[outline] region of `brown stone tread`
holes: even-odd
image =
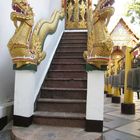
[[[34,116],[37,117],[37,116],[42,117],[58,118],[68,118],[71,119],[69,118],[74,119],[85,119],[85,114],[83,113],[75,113],[61,112],[54,112],[40,111],[36,111],[35,113],[34,111]]]
[[[85,72],[85,70],[49,70],[49,72]]]
[[[78,64],[74,62],[62,62],[64,63],[60,62],[52,62],[53,66],[54,64],[57,65],[59,64],[64,65],[68,65],[66,64],[73,65],[85,65],[86,63],[85,62],[79,63]]]
[[[76,56],[71,56],[67,55],[69,56],[65,55],[66,56],[61,55],[57,55],[53,58],[56,59],[62,59],[60,60],[64,59],[68,60],[69,59],[73,59],[77,60],[81,59],[84,60],[85,63],[84,57],[83,59],[83,56],[79,56],[75,55]]]
[[[50,80],[54,81],[52,80],[59,81],[68,81],[72,80],[77,81],[87,81],[87,79],[85,78],[48,78],[45,80],[52,81]],[[66,89],[67,89],[67,88],[66,87]]]
[[[40,88],[43,90],[56,90],[67,91],[65,90],[69,91],[67,90],[72,91],[87,91],[87,89],[79,88],[53,88],[45,87]]]
[[[87,86],[87,73],[85,69],[86,63],[86,62],[83,57],[83,53],[87,48],[86,49],[87,43],[87,32],[74,32],[70,33],[66,31],[63,35],[50,66],[50,68],[45,78],[40,91],[40,95],[39,95],[35,105],[35,112],[33,118],[33,122],[37,124],[56,126],[78,127],[83,128],[85,127],[86,102]]]
[[[76,104],[81,103],[86,103],[86,100],[82,99],[83,100],[77,99],[58,99],[44,98],[40,98],[39,97],[38,102],[45,102],[50,103],[48,102],[54,103],[52,102],[57,103],[69,103],[67,104],[72,103],[78,103]]]

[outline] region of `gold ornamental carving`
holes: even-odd
[[[87,28],[87,9],[88,3],[87,1],[89,0],[67,0],[66,3],[66,28],[69,29],[83,29]]]
[[[43,50],[44,42],[47,35],[54,32],[57,26],[59,19],[63,19],[64,17],[64,10],[60,11],[61,12],[55,11],[54,13],[50,22],[50,23],[45,20],[40,20],[35,26],[33,30],[34,22],[34,14],[32,9],[28,3],[28,1],[26,0],[13,0],[12,3],[13,12],[11,14],[11,19],[13,22],[16,28],[14,35],[13,35],[8,44],[8,48],[13,61],[14,69],[24,69],[37,70],[37,65],[41,63],[41,62],[45,57],[46,55],[44,51]]]
[[[114,2],[114,0],[99,0],[97,5],[96,6],[94,11],[92,10],[92,6],[89,6],[88,11],[88,36],[87,51],[85,51],[83,55],[88,64],[92,64],[98,68],[100,69],[102,67],[107,66],[113,45],[113,42],[108,32],[107,27],[108,24],[111,17],[114,13],[114,9],[112,6],[112,5]]]

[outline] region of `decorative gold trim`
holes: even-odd
[[[8,46],[13,62],[14,67],[17,69],[19,69],[27,65],[38,65],[44,59],[46,55],[44,51],[43,50],[43,44],[46,37],[49,33],[53,33],[56,29],[59,19],[65,18],[64,17],[64,10],[57,12],[59,11],[55,11],[52,17],[50,22],[48,22],[44,20],[40,20],[35,27],[33,31],[32,31],[34,24],[34,15],[32,9],[28,3],[28,1],[26,0],[13,0],[12,2],[12,6],[14,11],[11,14],[11,19],[13,22],[16,28],[16,30],[14,34],[10,40],[8,44]],[[19,24],[16,23],[19,22]]]
[[[130,52],[132,48],[130,47],[126,47],[125,58],[125,76],[124,91],[124,103],[127,104],[132,104],[133,102],[133,93],[132,89],[128,89],[127,85],[128,73],[131,69],[132,67],[132,63],[131,63],[133,59],[133,54],[131,53]]]
[[[36,25],[33,31],[32,43],[34,41],[34,37],[35,39],[37,35],[39,38],[40,41],[41,39],[41,46],[43,46],[43,44],[48,34],[51,34],[55,32],[58,24],[59,20],[62,20],[64,18],[65,14],[64,9],[63,9],[59,11],[54,10],[56,11],[53,12],[53,14],[50,20],[51,21],[48,21],[41,19]]]
[[[113,46],[113,42],[107,30],[107,25],[109,21],[111,16],[112,16],[114,12],[114,8],[112,7],[110,7],[110,1],[113,2],[110,0],[111,1],[103,0],[99,0],[97,5],[94,11],[92,10],[92,6],[89,6],[88,11],[88,36],[87,51],[85,51],[83,55],[85,60],[88,62],[86,63],[92,64],[99,68],[104,65],[107,65],[108,62],[110,57],[111,51]],[[108,7],[103,7],[108,3],[109,3]]]
[[[66,7],[65,6],[65,0],[61,0],[62,8]]]
[[[66,19],[66,28],[69,29],[86,29],[87,27],[87,14],[88,0],[66,0],[66,14],[67,12]]]

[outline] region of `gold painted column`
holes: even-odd
[[[114,91],[113,91],[112,103],[120,103],[121,100],[121,98],[120,98],[120,90],[119,87],[117,87],[117,85],[114,87]],[[115,59],[115,74],[114,74],[116,77],[117,78],[118,75],[117,74],[118,74],[118,69],[119,69],[119,62],[118,62],[119,60],[118,59]],[[117,79],[116,79],[117,80]],[[117,81],[116,81],[117,82]]]
[[[104,73],[105,77],[105,83],[104,90],[104,94],[107,94],[108,92],[108,71],[105,71],[105,75]]]
[[[79,1],[78,0],[74,0],[75,4],[74,2],[74,18],[75,26],[77,26],[79,21]]]
[[[124,101],[121,105],[121,113],[124,114],[135,114],[135,104],[133,102],[133,92],[132,90],[127,88],[127,80],[128,76],[127,76],[130,69],[131,71],[131,61],[133,57],[131,53],[130,54],[131,48],[129,47],[126,48],[125,61],[125,76],[124,91]]]
[[[69,29],[86,29],[87,27],[87,17],[88,1],[86,0],[66,0],[66,28]]]
[[[112,90],[111,79],[110,79],[112,75],[112,63],[110,59],[108,67],[108,75],[109,79],[107,80],[109,80],[108,87],[108,94],[107,92],[106,97],[112,97]]]

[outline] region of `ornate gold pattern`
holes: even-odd
[[[128,47],[126,47],[125,58],[125,76],[124,91],[124,103],[127,104],[132,104],[133,102],[133,92],[131,88],[130,90],[127,86],[127,83],[128,73],[131,69],[132,67],[132,63],[131,63],[133,59],[133,54],[131,53],[130,52],[132,48]]]
[[[92,64],[99,68],[101,68],[102,65],[107,65],[108,61],[109,61],[109,57],[111,53],[111,50],[113,46],[113,42],[111,39],[109,34],[107,30],[107,26],[109,22],[110,18],[113,14],[114,12],[114,8],[110,6],[112,5],[114,1],[112,0],[99,0],[99,1],[94,11],[92,11],[92,7],[90,6],[89,5],[88,12],[88,36],[87,51],[85,51],[83,55],[87,62],[87,63]]]
[[[112,75],[117,75],[120,69],[119,61],[123,56],[124,58],[124,54],[122,50],[121,50],[117,47],[115,48],[114,49],[111,54],[111,59],[113,60],[114,64],[114,74]],[[114,97],[120,97],[120,91],[119,87],[113,87],[113,88],[112,92]]]
[[[67,3],[66,14],[67,12],[66,21],[66,28],[71,29],[77,28],[82,29],[83,29],[87,28],[87,7],[88,3],[87,0],[67,0],[66,5]]]
[[[34,23],[34,15],[32,9],[28,3],[28,1],[26,0],[13,0],[12,5],[14,12],[11,13],[11,20],[13,21],[16,28],[16,30],[14,34],[10,40],[8,44],[8,46],[13,62],[14,66],[15,64],[16,69],[18,69],[29,64],[30,65],[37,65],[44,59],[46,55],[44,51],[43,50],[43,44],[47,34],[55,29],[57,24],[58,24],[58,19],[61,18],[61,20],[64,16],[64,11],[60,12],[54,12],[53,16],[52,17],[51,23],[49,23],[43,20],[39,21],[35,27],[33,31],[32,31]],[[18,26],[17,22],[21,22],[20,23]]]

